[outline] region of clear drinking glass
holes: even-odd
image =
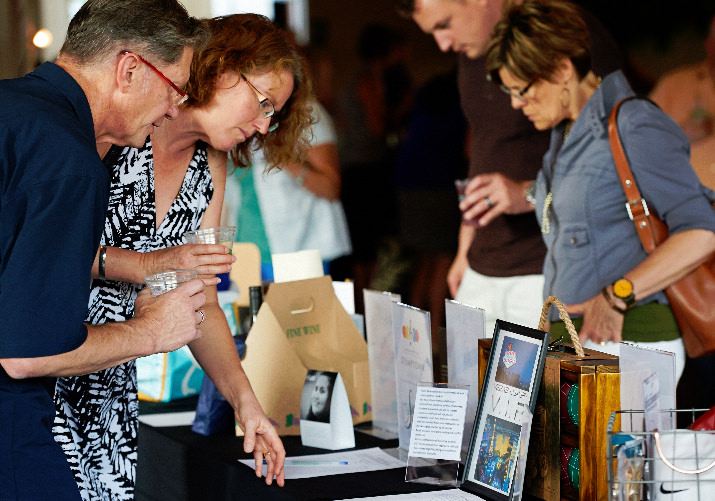
[[[157,296],[174,289],[181,283],[197,278],[198,274],[196,270],[180,270],[176,271],[169,271],[146,276],[145,281],[150,288],[152,295]]]
[[[465,190],[467,186],[471,179],[470,177],[466,179],[457,179],[454,181],[455,187],[457,191],[458,197],[458,201],[461,202],[465,197]]]
[[[223,245],[229,249],[229,254],[232,254],[234,235],[236,230],[236,226],[230,226],[226,227],[218,227],[194,230],[183,233],[188,243],[197,244],[219,244]]]

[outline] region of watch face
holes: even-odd
[[[633,285],[631,281],[623,278],[614,282],[613,286],[613,290],[615,295],[620,298],[624,298],[630,296],[633,291]]]

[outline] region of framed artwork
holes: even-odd
[[[515,490],[516,466],[527,459],[520,456],[521,441],[529,439],[522,434],[524,419],[533,414],[544,366],[549,337],[547,332],[497,320],[491,348],[462,480],[462,489],[490,500],[510,500]]]

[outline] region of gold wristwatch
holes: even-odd
[[[627,309],[629,309],[635,304],[635,300],[634,287],[632,282],[628,279],[624,277],[622,277],[613,282],[612,286],[614,295],[625,303]]]

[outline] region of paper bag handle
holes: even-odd
[[[311,296],[309,306],[305,308],[299,309],[290,310],[290,314],[294,315],[311,312],[314,309],[315,305],[313,298]]]
[[[578,335],[572,322],[562,302],[557,298],[553,296],[549,296],[543,305],[538,328],[540,330],[544,330],[547,320],[549,309],[551,305],[555,306],[559,312],[559,316],[564,323],[570,335],[572,343],[576,352],[579,357],[584,357],[585,353],[579,339]]]
[[[671,463],[665,456],[662,451],[660,441],[660,436],[659,432],[656,428],[653,433],[656,449],[658,454],[660,458],[666,466],[677,472],[682,474],[695,475],[703,473],[715,467],[715,460],[707,466],[700,469],[694,470],[686,470],[678,467]]]

